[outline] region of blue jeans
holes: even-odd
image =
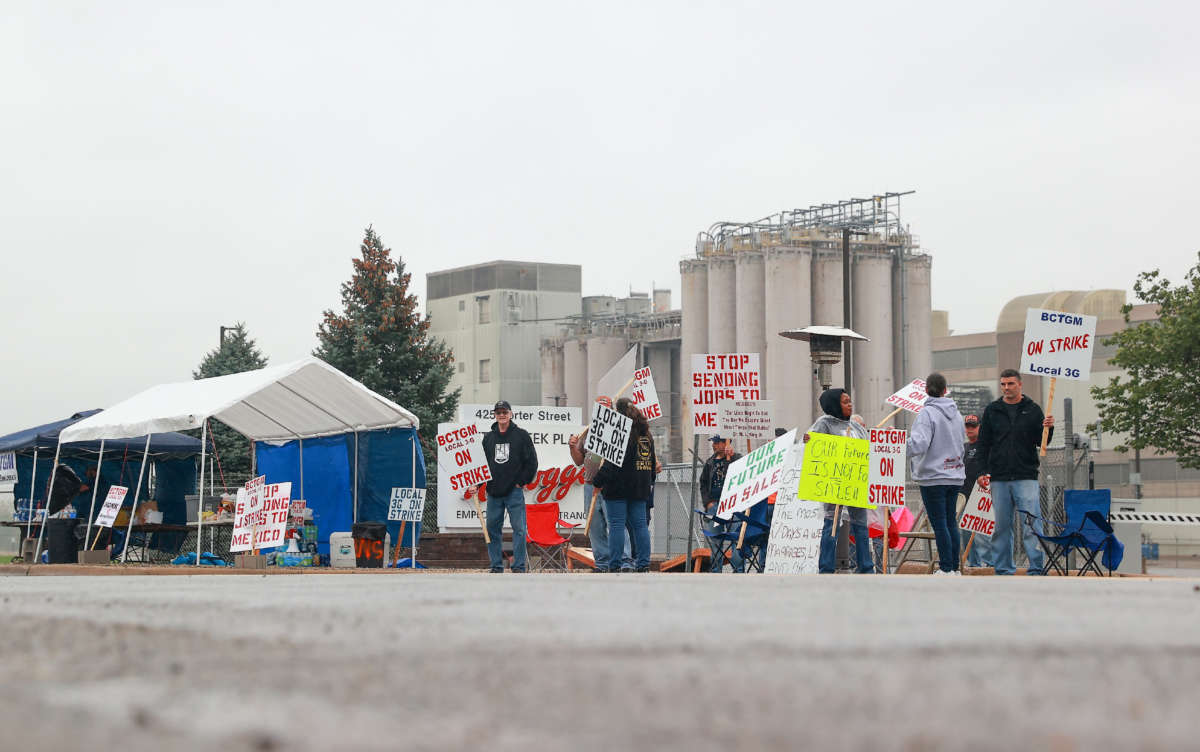
[[[609,516],[609,541],[618,541],[623,537],[626,525],[626,519],[630,520],[636,552],[635,566],[639,569],[649,568],[651,544],[647,516],[648,503],[644,501],[636,501],[605,499]],[[615,556],[610,558],[609,571],[614,571],[621,567]]]
[[[588,531],[588,535],[592,548],[595,569],[599,571],[607,571],[609,564],[609,525],[605,502],[602,494],[597,494],[595,500],[595,507],[592,516],[591,526]],[[585,516],[591,507],[594,487],[590,484],[583,485],[585,504]]]
[[[940,570],[944,572],[952,572],[959,569],[960,550],[959,545],[960,541],[957,532],[956,510],[958,494],[961,484],[943,485],[920,486],[919,489],[936,543]]]
[[[491,570],[503,570],[502,538],[504,515],[507,510],[513,533],[513,551],[512,572],[526,572],[526,537],[527,531],[524,492],[522,487],[517,486],[509,494],[502,496],[488,495],[486,509],[486,525],[490,541],[487,545]]]
[[[996,575],[1011,575],[1015,573],[1012,551],[1014,509],[1040,516],[1040,494],[1037,480],[998,481],[994,480],[990,483],[996,523],[991,545],[991,551]],[[1022,520],[1018,520],[1019,529],[1023,531],[1022,536],[1024,548],[1029,560],[1028,575],[1040,575],[1044,573],[1044,555],[1034,530]]]
[[[836,569],[836,535],[832,533],[833,512],[827,510],[823,526],[818,564],[820,573],[834,573]],[[851,532],[857,541],[869,542],[869,535],[866,509],[859,507],[842,507],[842,521],[849,517]],[[855,545],[857,573],[874,573],[874,567],[871,546],[867,545]]]

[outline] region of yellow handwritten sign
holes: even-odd
[[[866,440],[818,433],[812,433],[805,447],[800,481],[797,495],[799,499],[873,509],[875,505],[868,503],[870,442]]]

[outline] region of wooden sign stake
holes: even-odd
[[[889,535],[888,537],[890,518],[890,507],[884,507],[883,535],[882,560],[882,574],[889,574]]]
[[[1053,404],[1056,385],[1056,377],[1052,376],[1050,382],[1049,394],[1045,414],[1047,415],[1051,414]],[[1040,451],[1040,456],[1045,457],[1050,427],[1043,425],[1043,430]]]
[[[473,493],[471,497],[473,501],[485,540],[485,543],[490,544],[490,536],[487,530],[484,514],[481,508],[478,500],[477,493]]]
[[[585,528],[585,535],[590,535],[590,524],[591,524],[597,498],[600,490],[593,488],[593,492],[589,507]]]
[[[394,556],[392,565],[393,569],[397,566],[398,562],[403,538],[405,531],[407,521],[402,519],[399,534],[399,539],[396,544],[394,550]]]
[[[960,570],[965,568],[965,564],[977,533],[973,531],[962,554],[960,565]]]
[[[905,408],[898,407],[875,426],[875,428],[881,428]]]

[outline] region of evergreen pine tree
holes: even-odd
[[[411,278],[399,256],[394,259],[372,227],[367,227],[358,258],[352,259],[353,275],[341,285],[342,312],[326,310],[317,333],[319,344],[313,354],[418,416],[429,487],[436,476],[435,438],[438,423],[452,420],[458,405],[460,390],[448,391],[452,373],[452,355],[443,343],[428,336],[429,318],[420,314],[416,296],[409,293]]]
[[[234,328],[225,330],[221,346],[207,353],[193,374],[194,379],[201,379],[260,369],[267,365],[267,360],[250,337],[244,323],[239,322]],[[248,477],[251,470],[249,441],[239,433],[215,420],[210,422],[210,431],[214,438],[221,471],[229,482],[240,483]],[[222,482],[221,474],[216,474],[215,481]],[[212,443],[207,451],[212,453]]]

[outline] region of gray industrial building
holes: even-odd
[[[554,335],[562,321],[579,316],[582,309],[580,265],[508,261],[497,261],[427,274],[427,312],[430,318],[430,335],[446,342],[453,355],[456,367],[449,388],[462,388],[462,403],[488,404],[502,398],[514,404],[533,405],[543,403],[540,345],[542,337]]]
[[[773,400],[778,426],[806,426],[812,421],[819,390],[807,343],[784,339],[778,332],[813,325],[843,326],[843,230],[853,230],[850,251],[852,328],[871,340],[853,344],[853,397],[856,411],[876,422],[885,415],[884,400],[903,384],[931,370],[931,257],[919,251],[919,241],[900,220],[900,194],[892,193],[784,212],[751,222],[720,222],[698,236],[694,256],[681,261],[682,318],[681,351],[686,385],[690,383],[690,354],[699,353],[760,352],[765,399]],[[691,441],[691,410],[685,385],[681,425],[684,445]],[[834,368],[833,385],[846,384],[841,363]]]

